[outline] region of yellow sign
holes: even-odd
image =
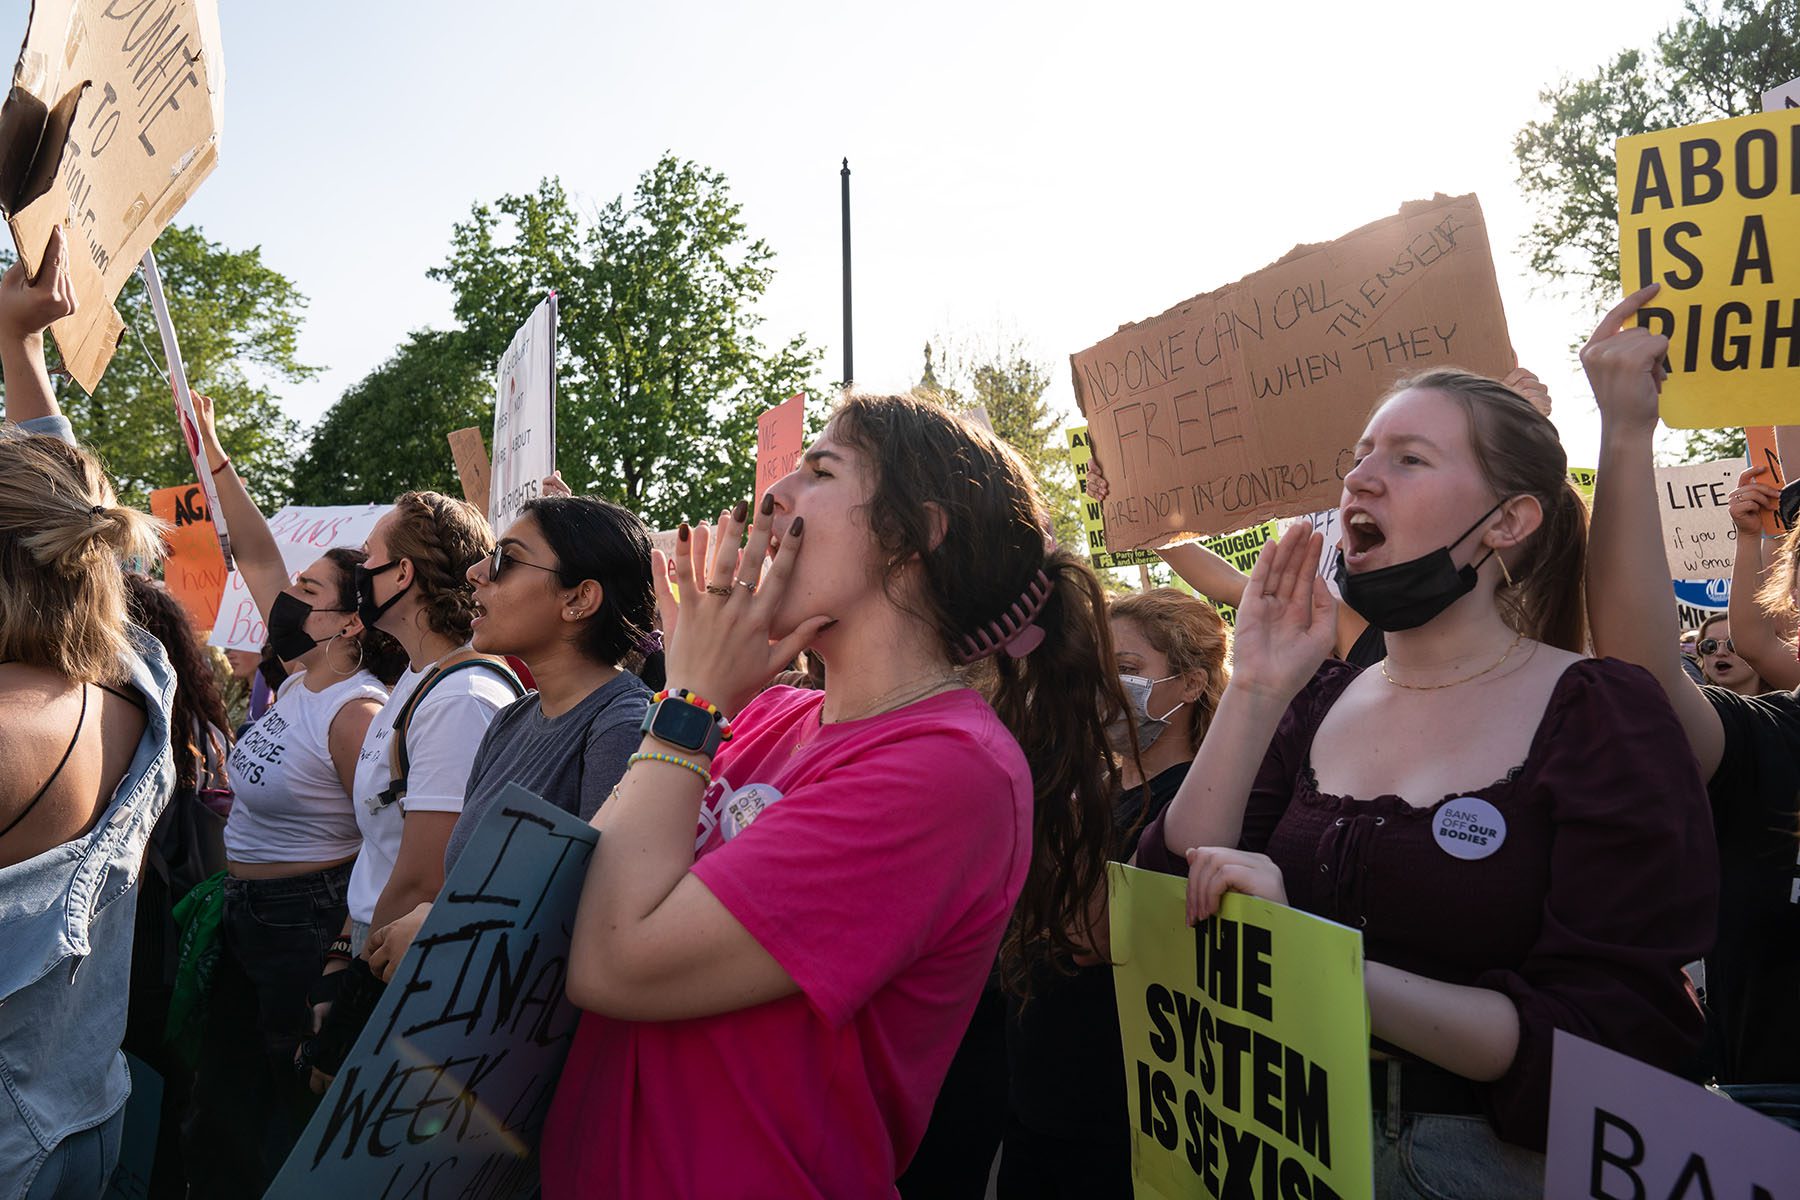
[[[1581,496],[1587,507],[1592,510],[1597,471],[1593,468],[1569,467],[1567,473],[1570,482]]]
[[[1668,378],[1662,389],[1661,414],[1666,425],[1684,428],[1785,424],[1800,420],[1800,109],[1776,111],[1628,137],[1617,141],[1621,279],[1628,292],[1657,281],[1663,288],[1638,314],[1638,324],[1669,337]]]
[[[1138,1200],[1240,1196],[1261,1199],[1364,1200],[1373,1194],[1369,1036],[1360,933],[1286,907],[1229,893],[1218,916],[1192,929],[1185,922],[1185,878],[1109,865],[1111,940],[1132,1133],[1134,1194]]]
[[[1265,547],[1279,538],[1279,520],[1272,519],[1264,523],[1234,533],[1202,540],[1200,544],[1206,549],[1230,562],[1239,571],[1248,576]],[[1236,609],[1213,599],[1215,607],[1227,624],[1235,626]]]
[[[1140,565],[1153,565],[1163,561],[1153,550],[1137,550],[1110,552],[1106,550],[1105,529],[1101,503],[1088,495],[1086,489],[1088,469],[1092,454],[1087,425],[1070,427],[1067,431],[1071,460],[1076,478],[1076,484],[1092,566],[1096,569]]]

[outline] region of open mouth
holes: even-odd
[[[1385,535],[1372,517],[1364,511],[1356,510],[1347,515],[1344,521],[1343,543],[1347,560],[1354,562],[1366,556],[1385,542]]]

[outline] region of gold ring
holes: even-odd
[[[725,587],[709,584],[705,586],[705,591],[709,594],[721,597],[728,597],[732,595],[732,591],[729,587]]]

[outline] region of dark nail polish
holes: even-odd
[[[684,520],[678,527],[678,540],[685,542],[689,540],[690,532],[688,524]]]
[[[732,511],[733,519],[739,523],[743,523],[747,518],[749,509],[747,502],[739,501]]]
[[[766,492],[762,499],[760,509],[761,513],[766,516],[772,514],[774,509],[774,504],[772,493]]]
[[[796,516],[790,527],[789,535],[792,537],[798,537],[802,535],[804,522],[802,517]]]

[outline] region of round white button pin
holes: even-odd
[[[1433,833],[1439,847],[1452,856],[1464,860],[1477,860],[1490,856],[1500,848],[1506,838],[1506,822],[1499,810],[1488,801],[1475,797],[1459,797],[1440,805],[1433,819]]]

